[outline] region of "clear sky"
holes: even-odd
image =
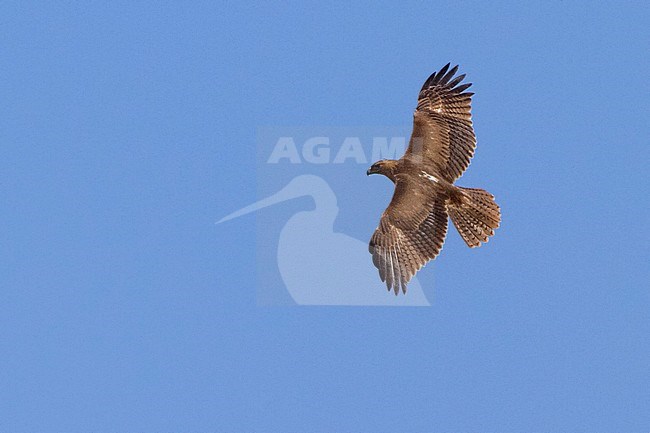
[[[3,2],[0,11],[0,432],[82,433],[333,432],[579,432],[646,433],[650,430],[649,143],[650,9],[646,2],[398,2],[394,3],[268,2]],[[217,226],[214,221],[258,199],[257,132],[259,127],[408,127],[421,81],[447,62],[459,63],[474,85],[474,117],[478,140],[477,155],[460,184],[490,189],[503,207],[503,224],[492,241],[479,250],[467,249],[453,229],[440,257],[417,276],[433,306],[418,308],[259,306],[257,269],[277,266],[258,259],[256,220],[266,215],[263,210]],[[335,230],[368,239],[390,195],[389,182],[365,177],[365,166],[352,164],[336,170],[366,186],[340,192]],[[310,202],[302,198],[270,209],[285,220]]]

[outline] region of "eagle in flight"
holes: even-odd
[[[452,67],[448,64],[439,71],[434,73],[426,80],[419,93],[417,107],[414,113],[413,131],[405,154],[398,160],[382,160],[375,163],[368,169],[367,174],[381,174],[389,178],[395,185],[393,197],[370,241],[369,249],[382,281],[397,295],[400,290],[406,294],[407,283],[419,269],[438,255],[445,239],[449,216],[463,239],[470,248],[477,247],[488,240],[500,223],[500,209],[491,194],[481,189],[459,187],[454,184],[470,164],[476,145],[476,139],[471,120],[471,102],[472,92],[466,92],[472,83],[461,84],[466,75],[455,76],[459,66]]]

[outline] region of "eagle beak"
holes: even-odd
[[[368,176],[374,174],[378,173],[378,172],[374,166],[371,166],[367,171],[366,173]]]
[[[370,169],[368,169],[366,173],[367,175],[368,176],[372,174]]]

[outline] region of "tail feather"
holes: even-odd
[[[459,233],[468,246],[471,248],[477,247],[488,241],[490,236],[494,235],[494,230],[499,227],[501,218],[500,209],[494,200],[493,196],[485,190],[472,188],[466,188],[458,187],[463,198],[458,202],[449,203],[448,210],[450,216]]]

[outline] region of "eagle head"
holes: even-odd
[[[390,179],[394,179],[394,175],[396,170],[398,161],[394,160],[381,160],[374,163],[367,171],[366,175],[377,174],[381,174],[390,178]]]

